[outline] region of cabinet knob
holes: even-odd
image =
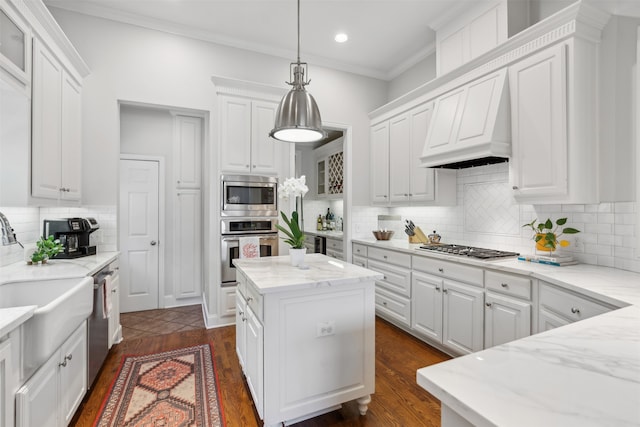
[[[448,293],[448,290],[447,289],[443,289],[443,293]]]
[[[517,186],[512,186],[512,190],[519,190],[519,187]]]
[[[508,284],[506,283],[501,283],[501,286],[504,288],[508,288]]]
[[[493,304],[488,302],[484,304],[487,306],[485,307],[491,307],[492,305]]]
[[[440,287],[436,286],[435,289],[436,291],[440,291]]]
[[[254,299],[250,296],[249,297],[248,296],[246,300],[248,304],[250,302]]]
[[[414,195],[411,193],[409,193],[408,196],[411,197]]]
[[[381,303],[385,306],[388,304],[386,303],[388,302],[384,301]]]
[[[246,163],[245,168],[249,169],[249,164],[247,164]]]
[[[579,314],[580,312],[579,308],[575,307],[572,307],[571,309],[571,313],[575,314]]]
[[[440,273],[444,273],[444,269],[442,268],[438,268],[438,270]]]
[[[382,196],[385,198],[387,198],[387,195]]]
[[[385,259],[387,259],[387,256],[385,255],[382,257]]]
[[[157,245],[157,241],[153,240],[150,242],[151,247],[152,246],[153,246]]]
[[[66,367],[67,365],[67,361],[65,357],[65,360],[57,365],[60,367]]]
[[[253,166],[254,170],[256,167],[255,163]]]
[[[116,289],[112,289],[111,291],[112,293],[116,293],[118,291]]]

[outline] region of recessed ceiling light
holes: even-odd
[[[339,33],[335,36],[334,40],[339,43],[343,43],[347,41],[348,39],[348,38],[347,34],[343,33]]]

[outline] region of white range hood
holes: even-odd
[[[434,109],[421,159],[421,167],[460,168],[507,161],[511,151],[510,106],[508,88],[507,69],[503,68],[497,71],[479,78],[447,92],[436,99]]]

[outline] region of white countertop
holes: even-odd
[[[94,274],[117,258],[119,252],[104,252],[96,255],[66,260],[49,260],[45,265],[28,265],[24,262],[19,262],[0,268],[0,286],[7,283],[41,280],[72,278],[90,276]],[[0,309],[0,338],[30,318],[37,306],[25,306]]]
[[[640,426],[640,274],[616,269],[582,264],[561,267],[541,265],[513,259],[494,261],[482,261],[456,256],[419,251],[416,246],[399,240],[383,242],[358,238],[353,242],[493,269],[511,273],[529,275],[581,293],[622,308],[598,316],[445,362],[419,369],[417,373],[418,383],[442,402],[477,426]]]
[[[338,231],[326,230],[325,231],[319,230],[311,230],[309,231],[305,230],[304,233],[316,236],[320,236],[328,238],[341,239],[343,239],[343,233],[342,231]]]
[[[262,294],[286,290],[307,289],[311,286],[336,286],[383,278],[382,274],[320,254],[306,254],[305,259],[305,264],[308,268],[295,267],[291,266],[289,255],[274,257],[268,257],[256,259],[236,259],[232,262]]]

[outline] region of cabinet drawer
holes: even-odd
[[[368,256],[367,251],[367,246],[359,244],[354,243],[353,246],[353,254],[356,255],[363,257],[367,257]]]
[[[356,255],[353,255],[353,259],[352,263],[355,265],[362,267],[367,268],[367,260],[365,257]]]
[[[396,295],[385,290],[384,289],[376,288],[375,300],[376,312],[383,317],[384,317],[408,327],[410,326],[411,312],[411,305],[409,299]]]
[[[479,268],[426,257],[417,256],[413,256],[413,269],[443,277],[453,279],[471,284],[477,286],[483,287],[483,270]]]
[[[411,271],[407,269],[369,259],[368,262],[368,268],[384,275],[383,279],[376,281],[376,285],[397,293],[407,297],[411,297]]]
[[[564,290],[544,282],[540,282],[539,296],[540,306],[558,314],[571,321],[576,321],[589,318],[609,311],[613,308],[597,302],[567,290]]]
[[[252,310],[258,319],[261,321],[263,320],[263,297],[253,285],[247,283],[246,289],[246,293],[245,297],[247,304]]]
[[[396,252],[378,248],[369,247],[367,250],[368,258],[386,262],[397,265],[402,267],[411,268],[411,256],[407,254]]]
[[[326,251],[326,255],[328,256],[336,259],[343,260],[343,252],[330,249],[327,249]]]
[[[485,271],[485,282],[486,288],[498,292],[529,300],[531,299],[531,278],[517,276],[491,271]]]
[[[342,240],[327,238],[326,241],[326,249],[329,250],[338,251],[343,252],[343,244]]]

